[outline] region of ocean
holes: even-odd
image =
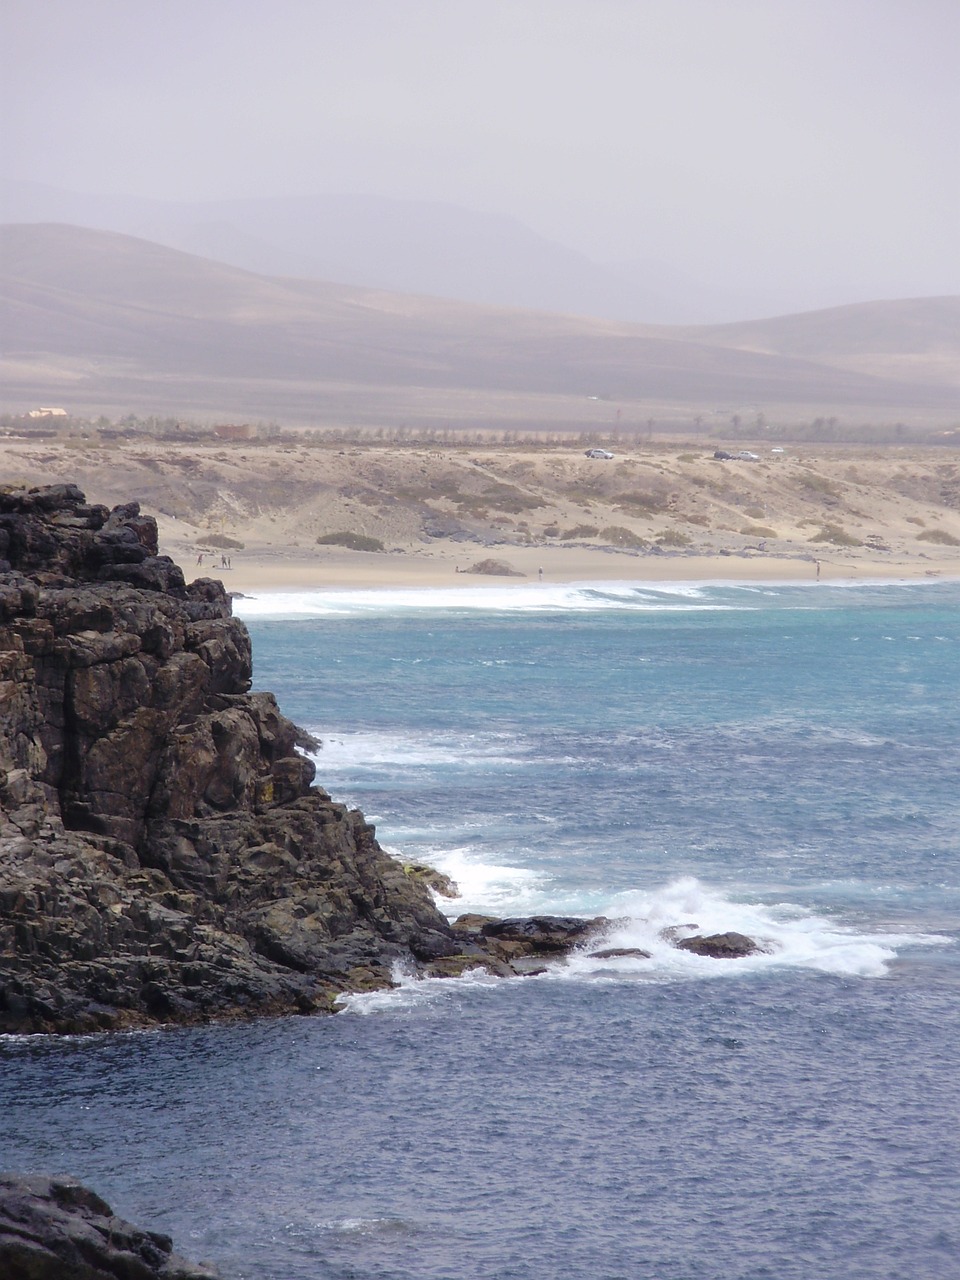
[[[651,959],[575,957],[538,977],[417,981],[400,971],[394,990],[348,998],[337,1016],[96,1037],[0,1039],[0,1167],[79,1175],[131,1220],[172,1234],[182,1253],[217,1261],[228,1280],[949,1280],[960,1278],[960,697],[960,582],[906,583],[517,585],[458,590],[303,593],[237,601],[254,638],[255,686],[274,690],[285,712],[319,738],[318,782],[371,817],[387,850],[449,872],[463,894],[445,912],[604,914],[611,920],[610,945],[647,949]],[[762,954],[727,963],[677,951],[662,931],[741,931],[762,942]]]

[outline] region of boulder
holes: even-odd
[[[0,1274],[7,1280],[211,1280],[220,1274],[214,1267],[191,1264],[175,1253],[169,1236],[139,1228],[117,1216],[99,1196],[71,1178],[42,1176],[20,1177],[0,1173]]]
[[[595,959],[635,958],[646,959],[651,958],[651,953],[640,948],[628,947],[612,947],[588,952],[588,958]]]
[[[724,959],[744,957],[761,952],[762,948],[752,939],[740,933],[731,931],[719,934],[694,936],[677,941],[675,945],[679,948],[698,955]]]
[[[460,897],[460,890],[456,883],[447,875],[425,864],[407,863],[402,866],[406,875],[431,889],[440,896],[452,899]]]
[[[479,936],[494,953],[506,959],[530,955],[563,954],[609,928],[609,921],[602,917],[587,919],[575,917],[538,916],[488,921],[480,926]]]

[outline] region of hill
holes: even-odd
[[[262,276],[123,235],[58,225],[14,225],[0,229],[0,328],[3,334],[3,409],[18,413],[36,403],[63,403],[75,414],[143,410],[194,416],[279,419],[303,425],[431,423],[582,429],[602,424],[670,420],[746,410],[799,418],[836,412],[871,419],[909,416],[926,421],[948,420],[956,407],[952,389],[937,377],[887,377],[841,364],[863,359],[862,340],[823,337],[825,322],[798,316],[746,326],[675,329],[472,305],[307,280]],[[895,341],[897,303],[838,310],[870,315],[885,334],[887,360],[913,361],[918,372],[937,349],[931,336],[950,327],[935,315],[947,300],[931,300],[930,317],[922,321],[925,302],[912,303],[901,346]],[[842,334],[844,317],[832,321]]]
[[[176,440],[91,432],[61,440],[0,437],[0,476],[21,486],[76,481],[95,501],[114,506],[132,496],[159,513],[161,544],[189,576],[206,572],[198,563],[229,568],[230,587],[243,591],[314,586],[441,586],[466,583],[461,574],[492,558],[535,581],[569,581],[740,578],[809,579],[819,558],[825,577],[911,576],[960,573],[960,465],[953,450],[927,445],[757,445],[754,458],[717,460],[712,444],[655,440],[615,447],[612,457],[586,457],[590,437],[539,443],[527,437],[506,444],[488,439],[419,444],[409,441],[343,441],[324,433],[290,433],[284,438]]]
[[[697,327],[686,330],[694,340],[717,343],[737,349],[780,354],[895,379],[914,379],[960,387],[960,297],[949,296],[864,303],[743,323]]]
[[[319,194],[310,196],[182,202],[83,194],[45,185],[0,178],[0,223],[63,223],[124,233],[262,274],[326,279],[397,292],[424,293],[483,304],[570,312],[643,322],[718,320],[765,309],[744,307],[743,298],[718,295],[662,266],[601,264],[564,245],[549,240],[513,218],[436,201],[390,199],[372,194]]]

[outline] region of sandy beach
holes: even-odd
[[[220,577],[229,591],[246,595],[310,590],[449,589],[489,586],[506,587],[524,582],[566,583],[581,582],[730,582],[817,581],[816,561],[764,555],[629,555],[576,549],[544,548],[539,553],[524,549],[509,556],[523,577],[500,577],[459,571],[467,558],[447,554],[427,556],[350,553],[304,556],[238,553],[231,558],[231,569],[220,566],[217,558],[207,567],[199,567],[181,555],[177,557],[188,581],[199,576]],[[864,579],[887,580],[960,577],[958,560],[887,559],[879,563],[850,558],[829,557],[820,559],[820,581]]]
[[[748,458],[716,459],[714,442],[687,438],[613,446],[606,457],[589,457],[582,441],[505,443],[485,438],[439,447],[359,438],[353,443],[307,434],[283,441],[207,439],[182,443],[147,438],[90,438],[0,438],[0,481],[8,486],[75,482],[91,501],[109,506],[134,500],[158,519],[161,549],[181,566],[187,578],[216,576],[237,593],[322,589],[445,588],[530,582],[811,581],[824,580],[960,577],[960,466],[952,449],[910,445],[753,444]]]

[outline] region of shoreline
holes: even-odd
[[[342,552],[308,556],[243,551],[232,554],[230,568],[217,563],[196,565],[196,558],[172,552],[188,581],[201,577],[219,578],[229,592],[242,596],[267,593],[414,590],[465,591],[478,588],[497,589],[536,585],[563,587],[602,583],[640,584],[790,584],[874,581],[887,583],[960,580],[960,566],[955,559],[885,558],[883,562],[853,556],[819,557],[820,575],[818,580],[815,560],[774,555],[631,555],[575,549],[531,548],[503,548],[503,557],[517,572],[507,575],[468,572],[470,556]]]
[[[941,450],[908,446],[873,447],[795,444],[762,451],[755,462],[717,461],[710,439],[625,444],[611,459],[589,459],[578,447],[525,441],[512,445],[401,446],[387,442],[349,446],[337,441],[253,445],[250,441],[163,442],[145,439],[112,447],[96,441],[0,441],[1,468],[20,484],[77,483],[91,503],[111,506],[134,499],[157,519],[160,549],[179,565],[187,579],[220,577],[228,589],[245,594],[264,591],[465,588],[481,584],[605,582],[799,582],[820,580],[913,580],[960,576],[960,466]],[[485,561],[502,561],[505,574],[473,573]]]

